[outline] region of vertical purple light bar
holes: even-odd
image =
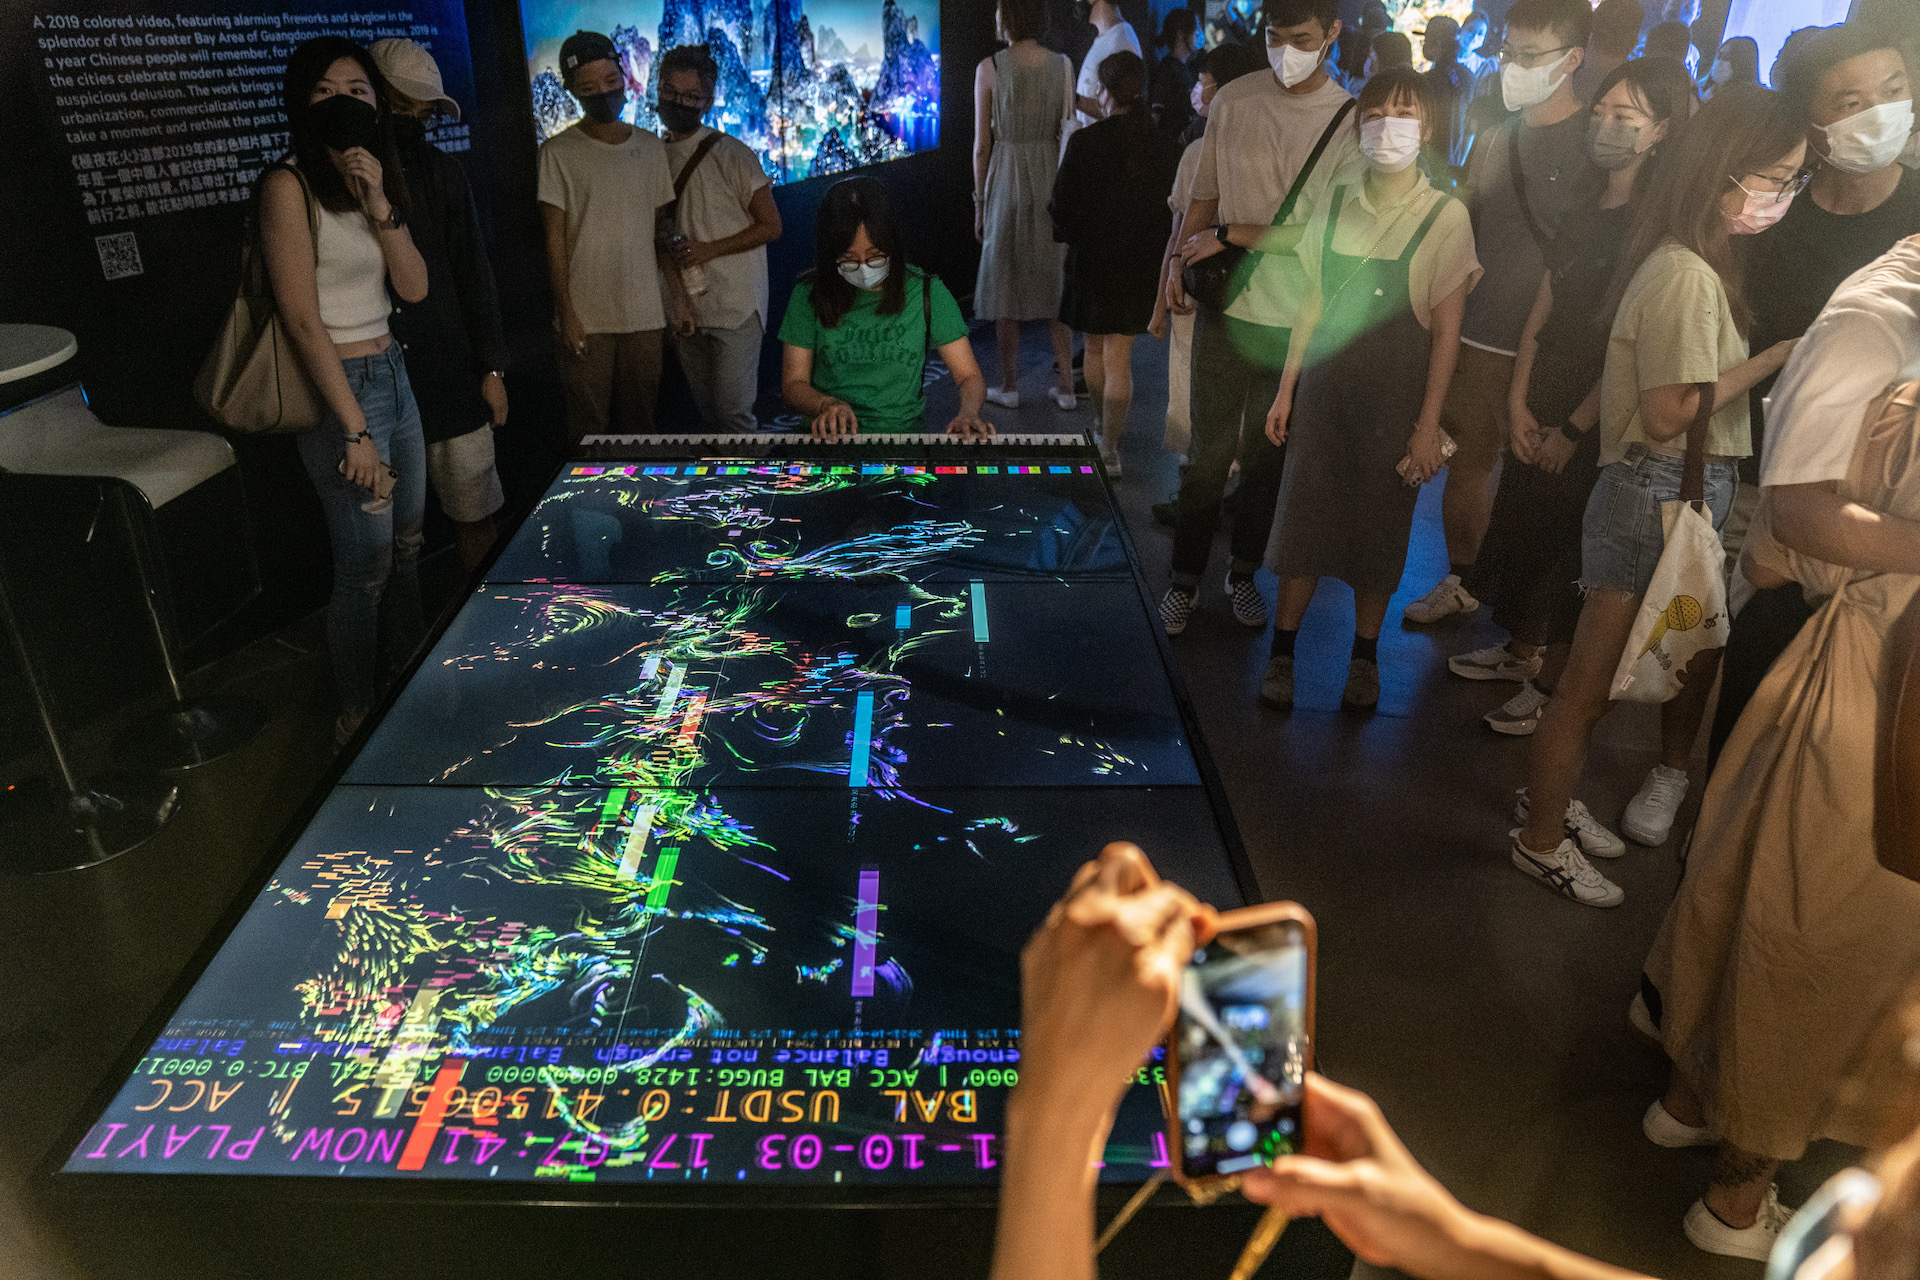
[[[873,997],[877,936],[879,868],[874,865],[865,865],[860,869],[856,910],[853,972],[851,993],[854,998]]]

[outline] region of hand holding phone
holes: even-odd
[[[1306,1076],[1312,1061],[1316,935],[1312,916],[1295,903],[1276,903],[1222,913],[1214,921],[1210,939],[1196,948],[1181,978],[1178,1013],[1169,1050],[1177,1108],[1170,1120],[1169,1149],[1178,1153],[1176,1178],[1197,1198],[1207,1198],[1233,1186],[1240,1176],[1301,1150]]]

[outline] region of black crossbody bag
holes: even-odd
[[[1182,286],[1187,295],[1199,305],[1210,310],[1223,312],[1247,286],[1261,252],[1226,243],[1220,252],[1183,266],[1181,274]],[[1274,228],[1283,225],[1292,213],[1305,185],[1335,133],[1355,106],[1355,100],[1349,97],[1328,124],[1293,182],[1271,224]]]

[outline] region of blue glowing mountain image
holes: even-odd
[[[629,100],[623,118],[659,132],[656,111],[660,57],[675,46],[706,43],[718,67],[715,102],[706,122],[739,138],[755,150],[769,175],[779,182],[796,181],[877,163],[936,146],[940,132],[939,0],[521,0],[537,136],[542,141],[579,120],[581,111],[558,77],[559,43],[576,29],[605,31],[616,46]]]

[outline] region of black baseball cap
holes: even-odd
[[[612,41],[603,33],[579,30],[562,43],[559,56],[560,73],[563,80],[569,79],[578,68],[590,62],[605,59],[618,61],[618,53]]]

